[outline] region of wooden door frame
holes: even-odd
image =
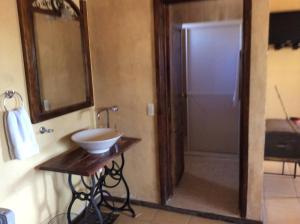
[[[160,190],[161,204],[166,206],[166,202],[173,193],[171,174],[171,159],[170,136],[170,120],[171,116],[170,97],[170,86],[169,43],[169,26],[168,3],[188,2],[192,0],[154,0],[154,22],[155,34],[156,78],[157,100],[157,122],[159,157],[160,183]],[[243,64],[241,85],[241,89],[240,93],[241,97],[240,148],[240,189],[239,193],[240,213],[242,218],[246,218],[247,208],[248,176],[248,155],[249,111],[250,87],[251,32],[252,10],[252,0],[244,0],[243,19]]]

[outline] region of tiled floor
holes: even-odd
[[[238,162],[227,159],[220,160],[216,160],[212,158],[203,160],[199,163],[199,158],[191,157],[186,164],[186,172],[170,204],[173,206],[195,210],[204,211],[227,215],[237,215],[237,203],[238,197],[237,193],[238,179],[238,173],[233,174],[238,168]],[[300,177],[295,178],[287,176],[264,174],[264,224],[300,224]],[[211,220],[160,210],[143,207],[135,206],[138,217],[133,219],[125,214],[121,214],[115,224],[225,224],[225,222]],[[282,169],[282,163],[272,162],[265,162],[265,172],[281,173]],[[293,174],[294,164],[286,164],[286,174]],[[300,175],[300,167],[297,174]]]
[[[185,172],[179,185],[175,190],[174,196],[171,199],[168,204],[171,206],[188,209],[225,215],[232,216],[236,216],[239,214],[238,207],[238,197],[239,175],[238,171],[239,169],[239,164],[237,159],[231,158],[210,157],[196,156],[185,156]]]
[[[116,224],[225,224],[225,222],[217,221],[201,218],[170,212],[162,210],[158,210],[144,207],[134,206],[135,211],[137,212],[137,216],[136,218],[132,218],[128,216],[125,214],[121,214],[117,221],[116,220]]]
[[[199,158],[192,157],[187,159],[186,168],[187,171],[184,176],[181,184],[180,184],[170,205],[190,209],[230,215],[237,214],[237,196],[238,176],[232,174],[234,170],[238,170],[238,163],[228,159],[215,161],[205,159],[199,163]],[[294,179],[293,177],[277,175],[265,174],[264,177],[264,224],[300,224],[300,177]],[[115,224],[225,224],[225,222],[217,221],[154,209],[144,207],[134,206],[138,217],[133,219],[125,214],[121,214]],[[282,169],[282,163],[272,162],[265,162],[265,172],[281,173]],[[286,174],[293,174],[294,164],[286,164]],[[300,175],[300,167],[297,174]],[[202,164],[200,168],[198,164]]]
[[[266,174],[264,176],[264,218],[265,224],[300,224],[300,177],[295,178],[288,176],[274,175]],[[280,173],[282,172],[282,163],[274,162],[265,162],[265,172]],[[286,174],[293,174],[294,164],[287,164],[286,169]],[[298,169],[298,175],[300,175],[300,169]]]
[[[235,214],[236,210],[237,196],[238,177],[229,175],[230,171],[238,170],[238,163],[226,160],[222,161],[202,161],[202,167],[196,165],[200,158],[188,158],[187,168],[188,172],[184,175],[182,183],[179,187],[170,205],[196,210],[207,211],[222,214]],[[264,174],[264,224],[300,224],[300,177],[295,178],[287,176]],[[137,213],[137,218],[132,218],[122,213],[115,224],[225,224],[225,222],[206,219],[160,210],[137,206],[134,207]],[[282,163],[272,162],[265,162],[265,172],[281,173],[282,169]],[[294,164],[287,164],[286,169],[286,174],[293,174]],[[218,166],[211,167],[210,163]],[[300,167],[297,174],[300,175]],[[211,197],[214,193],[217,197]],[[219,197],[222,200],[215,200]]]

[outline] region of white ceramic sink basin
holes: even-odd
[[[79,145],[88,152],[92,154],[99,154],[107,152],[122,136],[123,135],[114,129],[106,128],[100,128],[98,129],[90,129],[78,132],[71,137],[72,141],[73,141]]]

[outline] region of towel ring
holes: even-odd
[[[7,111],[8,111],[7,105],[7,101],[10,100],[14,98],[16,101],[16,103],[19,103],[19,107],[23,107],[24,105],[23,96],[22,98],[21,94],[16,91],[12,90],[9,90],[5,91],[1,96],[3,97],[2,104],[3,102],[3,106],[6,112]]]

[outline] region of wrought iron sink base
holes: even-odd
[[[68,183],[72,193],[72,198],[68,208],[67,214],[68,224],[74,224],[77,222],[72,220],[71,215],[74,202],[78,200],[82,201],[87,202],[87,205],[83,219],[90,219],[91,216],[94,216],[94,223],[101,224],[107,224],[108,219],[107,221],[104,217],[101,211],[101,207],[105,207],[109,209],[112,214],[116,212],[129,212],[135,218],[136,214],[130,203],[130,192],[128,184],[123,174],[123,171],[125,163],[124,153],[121,154],[121,160],[120,165],[113,159],[111,167],[106,166],[98,173],[89,177],[90,184],[87,183],[85,177],[81,176],[81,183],[84,187],[86,191],[78,191],[76,190],[72,180],[72,174],[68,174]],[[122,203],[115,204],[113,195],[108,191],[123,184],[126,192],[126,197]],[[108,183],[109,179],[111,181]]]

